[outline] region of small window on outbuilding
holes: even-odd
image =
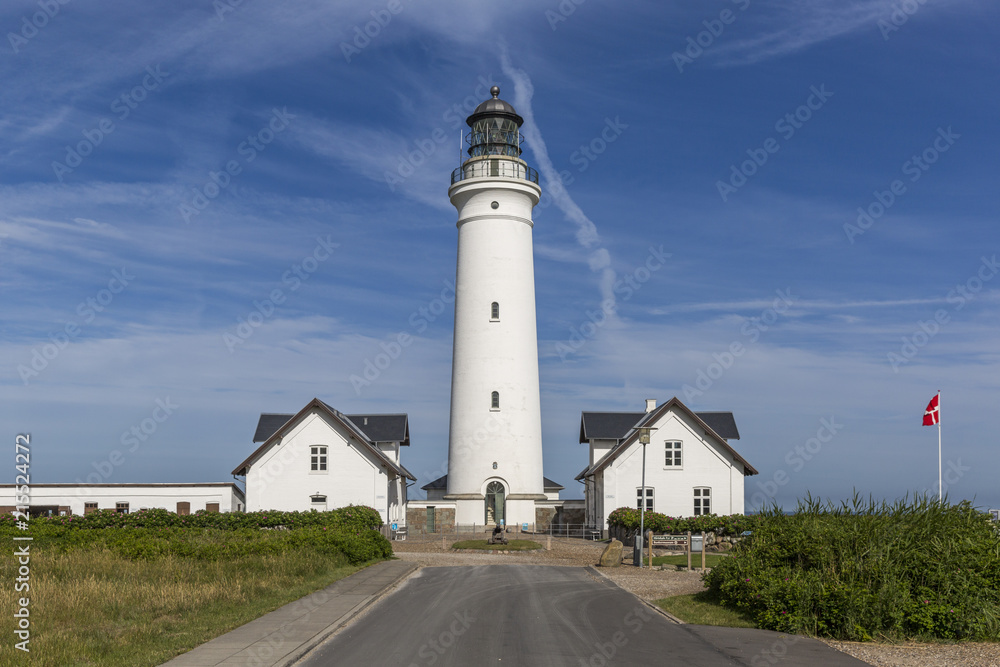
[[[127,514],[129,513],[129,502],[116,502],[116,513]]]
[[[491,307],[491,312],[490,317],[491,321],[499,321],[499,302],[492,302]]]
[[[694,487],[694,515],[697,516],[711,514],[711,489],[707,487]]]
[[[491,410],[500,410],[500,399],[498,391],[493,391],[491,395]]]
[[[84,507],[84,515],[94,512],[98,511],[98,502],[85,502]]]

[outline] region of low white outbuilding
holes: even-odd
[[[261,414],[253,442],[261,444],[250,456],[233,470],[233,475],[246,477],[246,511],[270,510],[299,511],[332,509],[352,504],[370,506],[377,510],[386,524],[405,524],[407,497],[407,480],[416,481],[415,477],[400,464],[400,447],[409,445],[408,417],[404,414],[345,415],[318,399],[314,399],[296,414]]]
[[[123,513],[155,508],[164,509],[184,515],[191,514],[201,510],[216,512],[243,511],[245,504],[244,494],[235,483],[98,483],[94,484],[66,483],[42,483],[29,485],[29,513],[34,516],[65,515],[83,515],[93,511],[110,509]],[[15,486],[11,484],[0,485],[0,513],[14,512],[15,507]]]
[[[585,484],[586,523],[602,530],[607,529],[607,514],[620,507],[642,508],[671,516],[686,517],[712,513],[722,515],[744,513],[744,477],[758,473],[728,442],[740,438],[732,412],[693,412],[675,397],[658,407],[649,399],[646,412],[583,412],[581,419],[580,442],[590,444],[590,464],[575,478]],[[640,442],[638,428],[651,428],[650,442],[644,447]],[[645,485],[643,485],[643,456],[645,452]]]

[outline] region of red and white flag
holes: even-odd
[[[923,426],[940,424],[939,395],[935,395],[928,404],[923,417]]]

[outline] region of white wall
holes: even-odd
[[[377,509],[386,523],[405,522],[405,506],[398,476],[371,452],[368,446],[358,441],[351,432],[317,408],[306,415],[283,437],[250,465],[246,478],[248,511],[266,510],[303,511],[313,508],[311,496],[318,494],[327,496],[326,509],[332,509],[352,504],[369,506]],[[327,446],[327,471],[313,472],[310,468],[311,447],[317,445]]]
[[[470,178],[454,184],[448,193],[458,212],[458,246],[448,476],[448,495],[480,493],[485,479],[498,476],[505,480],[508,494],[531,494],[543,498],[542,448],[533,263],[531,210],[540,198],[540,187],[528,181],[510,178]],[[474,516],[479,523],[483,519],[470,507],[459,506],[460,524]],[[493,390],[500,393],[500,410],[491,411],[490,400]],[[491,320],[491,303],[499,303],[499,320]]]
[[[98,484],[34,484],[30,486],[30,506],[69,506],[73,515],[83,515],[86,502],[98,502],[98,509],[115,509],[118,502],[128,502],[130,513],[145,508],[159,508],[176,511],[178,502],[190,502],[190,513],[206,509],[207,503],[218,503],[220,512],[240,511],[244,502],[235,486],[230,483],[213,484],[108,484],[104,485]],[[0,488],[0,507],[17,505],[14,501],[14,486],[3,484]]]

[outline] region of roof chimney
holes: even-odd
[[[656,399],[646,399],[646,405],[645,412],[648,413],[652,412],[656,407]]]

